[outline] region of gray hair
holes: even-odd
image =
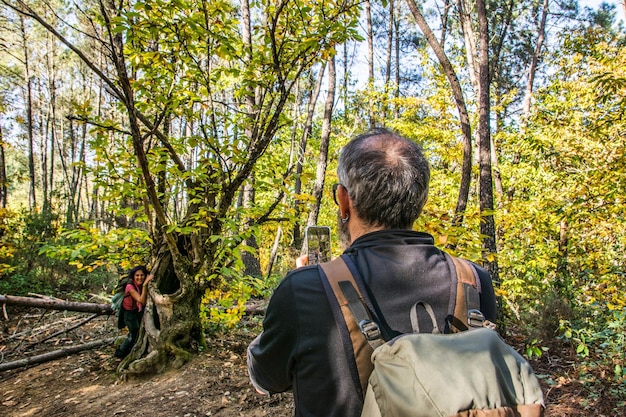
[[[343,149],[340,156],[337,171],[339,182],[347,191],[360,218],[370,226],[381,226],[392,229],[404,229],[411,228],[414,222],[419,216],[427,199],[430,174],[429,166],[420,146],[412,141],[386,129],[378,128],[356,137],[349,142]]]

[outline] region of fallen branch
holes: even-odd
[[[114,312],[110,304],[102,304],[79,302],[59,301],[52,299],[42,299],[36,298],[5,295],[0,295],[0,303],[11,305],[42,308],[56,310],[65,310],[81,312],[86,312],[104,315],[112,315]]]
[[[96,313],[74,325],[70,327],[56,332],[38,341],[29,344],[24,348],[27,349],[40,343],[42,343],[61,334],[68,332],[81,326],[87,323],[100,315]]]
[[[28,295],[35,298],[44,299],[48,299],[52,300],[59,301],[63,302],[64,300],[51,296],[45,295],[40,294],[36,293],[29,292]]]
[[[84,344],[65,348],[32,357],[5,363],[0,363],[0,372],[36,364],[38,364],[50,361],[97,347],[103,345],[113,343],[118,338],[114,337],[91,342]]]
[[[89,300],[92,301],[99,300],[103,302],[104,303],[111,303],[111,296],[106,296],[99,294],[89,293],[90,297]]]
[[[8,337],[7,340],[12,340],[21,337],[34,337],[46,332],[49,328],[57,326],[61,324],[65,324],[69,320],[73,320],[66,317],[60,320],[50,323],[44,324],[36,328],[33,326],[18,333],[17,332],[17,326],[13,334]],[[25,315],[21,318],[29,318],[34,316]],[[25,325],[31,324],[25,320]],[[37,323],[42,320],[36,320]]]

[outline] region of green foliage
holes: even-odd
[[[55,216],[39,214],[20,214],[0,209],[0,265],[0,294],[25,295],[32,293],[69,297],[75,300],[85,300],[85,294],[102,290],[111,280],[111,274],[106,272],[102,273],[88,273],[81,271],[70,265],[63,259],[46,257],[45,248],[54,246],[58,228]]]
[[[141,229],[113,229],[106,233],[89,222],[84,222],[74,229],[61,231],[59,238],[41,247],[40,252],[52,259],[57,259],[75,267],[80,271],[92,272],[98,268],[103,268],[110,271],[126,270],[138,265],[145,265],[149,259],[151,240],[145,231]]]
[[[245,276],[242,278],[231,279],[228,284],[219,289],[207,290],[202,303],[201,314],[202,321],[206,329],[211,332],[226,331],[231,329],[238,325],[245,312],[245,306],[247,301],[252,297],[267,297],[271,290],[263,280],[249,276]]]
[[[3,276],[12,272],[16,269],[16,265],[14,263],[14,258],[16,253],[16,249],[14,240],[14,236],[12,236],[12,230],[15,230],[15,222],[14,215],[6,209],[0,209],[0,275]]]
[[[540,341],[536,340],[538,339],[533,339],[526,347],[525,353],[527,358],[540,357],[541,357],[547,348],[539,346]]]
[[[582,359],[582,364],[580,368],[581,378],[593,393],[598,387],[608,391],[608,395],[614,398],[617,402],[618,408],[626,405],[623,400],[626,394],[626,373],[624,369],[626,361],[626,308],[618,311],[602,311],[597,304],[587,317],[574,322],[563,321],[561,325],[562,337],[573,344],[576,352]]]
[[[142,172],[129,154],[135,153],[136,147],[115,114],[93,116],[94,109],[86,109],[87,116],[99,120],[91,144],[96,151],[94,173],[112,212],[141,226],[148,222],[155,202],[146,191],[146,175],[158,185],[159,201],[167,218],[162,230],[195,246],[183,256],[201,257],[201,269],[195,276],[200,288],[241,279],[242,253],[256,250],[242,244],[252,238],[258,238],[275,218],[287,223],[294,220],[291,176],[294,145],[286,107],[293,98],[291,90],[303,72],[328,59],[336,44],[356,36],[358,9],[350,4],[333,2],[313,5],[291,0],[288,5],[271,1],[252,3],[251,39],[242,34],[243,25],[238,4],[226,1],[203,2],[183,1],[134,2],[121,8],[120,15],[112,18],[113,32],[124,34],[126,60],[136,76],[132,81],[135,104],[139,112],[156,120],[167,120],[167,127],[157,126],[167,138],[153,137],[149,127],[142,133],[149,164]],[[235,204],[236,196],[248,182],[255,190],[254,204]],[[77,258],[77,262],[88,266],[94,263]],[[74,253],[65,252],[58,255],[72,258]],[[78,257],[85,257],[91,248],[80,246],[87,251]],[[254,107],[249,103],[258,99]]]
[[[25,295],[31,292],[49,292],[58,284],[62,284],[63,278],[58,283],[48,274],[56,269],[57,265],[38,255],[37,250],[46,239],[50,239],[56,233],[54,224],[55,216],[26,213],[18,213],[2,210],[0,222],[2,246],[0,293],[5,293],[19,295]]]
[[[612,311],[624,308],[623,252],[626,227],[623,215],[622,178],[626,172],[624,153],[624,107],[620,98],[626,93],[623,82],[624,52],[615,38],[592,46],[586,38],[582,45],[579,38],[567,37],[555,60],[560,66],[548,85],[536,93],[537,108],[525,137],[518,137],[515,132],[501,132],[496,139],[502,154],[500,169],[503,174],[503,188],[509,192],[502,199],[502,209],[499,213],[501,236],[500,264],[503,280],[501,289],[508,309],[519,319],[527,311],[538,310],[540,317],[545,311],[547,295],[553,294],[568,301],[575,314],[594,304]],[[585,352],[585,343],[580,343],[581,352]],[[599,316],[604,325],[607,317]]]

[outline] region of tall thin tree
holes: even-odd
[[[365,13],[367,38],[368,76],[368,90],[370,94],[373,92],[375,79],[374,76],[374,46],[373,29],[371,7],[371,0],[365,0]],[[372,98],[370,96],[369,101],[369,127],[372,128],[376,126],[376,120]]]
[[[479,100],[479,124],[478,128],[479,144],[479,185],[481,220],[480,227],[483,237],[483,261],[486,268],[491,274],[495,284],[499,284],[499,278],[497,257],[495,221],[493,211],[494,205],[492,171],[490,146],[491,148],[490,121],[490,97],[489,88],[490,84],[489,63],[489,31],[485,0],[477,0],[476,8],[479,25],[479,89],[480,93]]]
[[[0,123],[0,207],[6,208],[8,199],[8,181],[6,171],[5,146],[2,127]]]
[[[549,10],[549,0],[543,0],[543,3],[541,15],[537,29],[537,39],[532,57],[530,66],[528,70],[528,74],[524,98],[522,108],[522,113],[520,129],[521,134],[523,135],[525,130],[530,111],[536,72],[545,39],[546,24]]]
[[[407,0],[408,5],[417,24],[424,35],[443,69],[451,88],[459,115],[461,132],[463,137],[463,157],[461,181],[455,212],[455,217],[454,221],[457,225],[461,222],[468,202],[471,178],[472,156],[472,137],[470,121],[463,90],[456,73],[444,50],[426,21],[420,8],[415,0]]]
[[[326,63],[323,63],[318,71],[316,81],[312,89],[306,88],[310,91],[308,98],[306,109],[306,116],[304,125],[302,129],[302,134],[297,149],[296,174],[294,188],[294,194],[299,195],[302,191],[302,181],[301,177],[304,171],[304,163],[307,146],[312,127],[313,120],[315,112],[315,106],[319,97],[324,78]],[[302,243],[301,223],[298,221],[294,224],[293,233],[294,247],[300,247]],[[294,202],[296,219],[298,218],[301,210],[301,202],[297,198]],[[309,82],[305,80],[302,82]]]
[[[24,16],[19,15],[22,46],[23,50],[24,78],[24,92],[26,107],[26,122],[28,149],[28,167],[30,183],[29,200],[29,206],[32,212],[37,210],[36,183],[34,145],[34,133],[32,87],[32,83],[30,67],[29,41],[27,35]]]
[[[323,193],[328,157],[329,144],[331,131],[331,125],[335,95],[336,81],[335,58],[334,54],[328,60],[329,73],[328,76],[328,88],[324,112],[320,143],[320,148],[313,194],[315,199],[315,203],[309,213],[307,225],[316,225]]]

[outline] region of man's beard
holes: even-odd
[[[348,229],[347,222],[343,223],[341,220],[341,214],[338,209],[337,217],[339,236],[339,240],[343,250],[347,249],[351,243],[351,238],[350,233]]]

